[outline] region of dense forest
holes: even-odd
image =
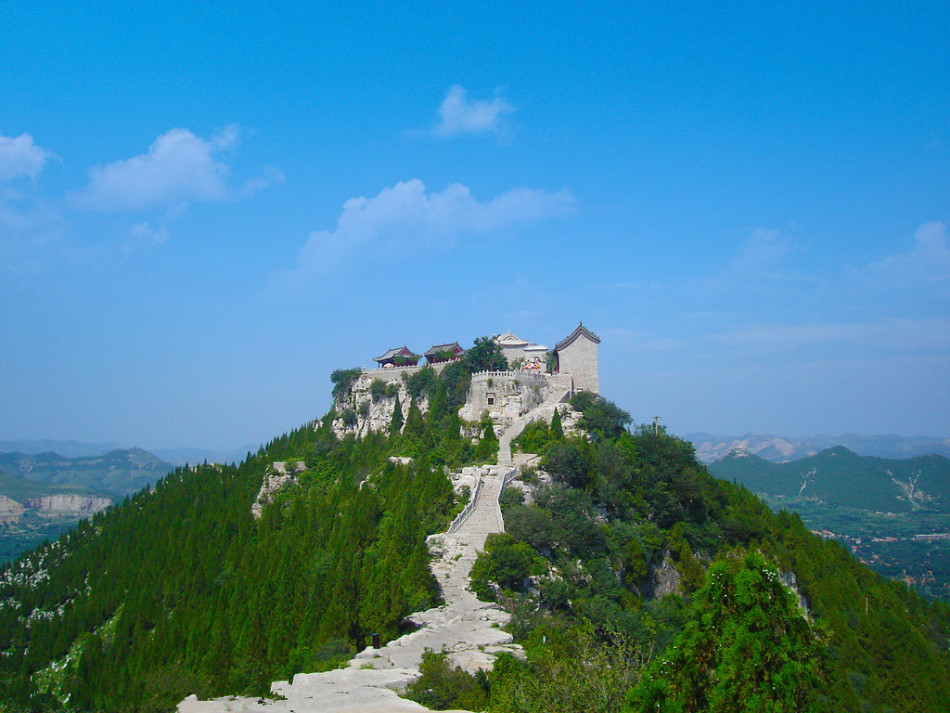
[[[653,711],[827,710],[832,711],[943,711],[950,700],[950,608],[918,597],[902,583],[885,580],[855,561],[842,545],[813,536],[795,514],[773,513],[745,488],[712,478],[694,457],[692,445],[650,425],[628,430],[629,416],[605,400],[585,394],[574,398],[590,438],[565,439],[558,424],[532,424],[519,440],[544,455],[540,466],[554,481],[536,488],[530,506],[515,488],[504,493],[506,534],[494,537],[473,570],[474,586],[512,609],[513,630],[527,648],[528,661],[505,661],[484,681],[485,702],[492,711],[620,710]],[[660,572],[676,586],[673,595],[657,596]],[[804,618],[788,583],[800,594],[809,616]]]
[[[527,487],[502,494],[507,534],[493,537],[472,573],[475,589],[513,612],[511,631],[526,649],[526,661],[503,655],[492,673],[469,677],[435,653],[423,661],[423,676],[408,693],[427,705],[499,711],[750,710],[939,711],[950,701],[950,610],[860,566],[840,545],[813,537],[795,515],[772,512],[746,489],[712,478],[694,456],[692,446],[660,429],[630,428],[630,416],[603,398],[581,393],[571,402],[582,414],[583,435],[566,436],[559,419],[530,425],[518,441],[524,450],[542,454],[540,468],[520,476]],[[475,443],[461,436],[458,415],[471,373],[496,355],[482,342],[467,361],[413,378],[410,401],[395,412],[391,432],[339,438],[330,427],[338,412],[281,436],[238,464],[183,467],[61,538],[19,558],[0,573],[0,696],[7,710],[167,711],[191,692],[203,698],[230,693],[267,694],[270,681],[340,665],[379,632],[385,642],[406,631],[405,616],[439,602],[439,587],[429,571],[425,536],[443,529],[463,504],[453,492],[447,469],[493,459],[496,446],[490,426],[482,423]],[[303,462],[293,485],[282,489],[256,520],[250,510],[274,462]],[[333,374],[337,408],[345,406],[351,371]]]

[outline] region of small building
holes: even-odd
[[[545,371],[547,347],[529,342],[516,336],[510,330],[502,334],[494,336],[493,339],[501,349],[503,355],[512,369],[527,369],[541,372]]]
[[[518,359],[524,358],[524,348],[529,346],[530,342],[515,336],[510,330],[502,334],[494,336],[493,339],[501,349],[510,366]]]
[[[415,366],[421,357],[410,350],[405,346],[395,348],[391,348],[381,356],[373,359],[382,368],[390,368],[406,366]]]
[[[571,375],[574,389],[580,391],[587,391],[599,394],[598,355],[598,346],[601,339],[580,323],[574,331],[555,346],[554,350],[558,373]]]
[[[441,363],[455,360],[460,358],[466,351],[456,342],[453,343],[434,345],[423,354],[429,364]]]

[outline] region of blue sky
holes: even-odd
[[[945,3],[470,3],[321,3],[296,9],[284,3],[57,3],[5,2],[0,22],[0,439],[50,438],[225,449],[263,441],[326,412],[332,369],[365,364],[390,347],[406,343],[413,349],[505,331],[551,346],[581,321],[601,336],[601,390],[644,423],[657,414],[673,432],[950,435],[950,6]]]

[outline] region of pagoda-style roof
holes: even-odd
[[[373,359],[382,366],[386,364],[416,364],[421,356],[414,353],[405,346],[395,348],[391,348],[381,356]]]
[[[601,340],[599,337],[583,326],[582,321],[569,336],[557,343],[554,350],[559,351],[564,349],[569,346],[575,341],[582,336],[595,343],[595,344],[599,344]]]
[[[466,351],[456,342],[434,345],[428,350],[424,354],[429,363],[438,363],[451,360],[459,357]],[[444,357],[447,353],[451,356]]]
[[[494,337],[494,341],[502,348],[522,348],[529,345],[529,342],[517,337],[509,330],[505,333]]]

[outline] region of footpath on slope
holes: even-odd
[[[430,567],[441,585],[444,605],[409,616],[420,628],[377,649],[369,647],[356,655],[345,668],[320,673],[296,674],[290,682],[280,681],[272,683],[271,691],[284,699],[226,697],[201,702],[193,694],[179,704],[178,713],[231,713],[259,711],[263,713],[408,713],[430,710],[414,702],[400,698],[397,693],[419,677],[419,668],[425,650],[447,651],[452,662],[470,672],[491,667],[496,654],[505,651],[520,653],[521,649],[502,628],[510,616],[493,603],[480,602],[467,588],[471,569],[489,534],[505,531],[498,500],[501,490],[517,472],[510,449],[511,442],[531,420],[549,415],[567,392],[555,392],[541,405],[512,422],[499,437],[498,465],[475,467],[482,483],[474,507],[455,532],[430,536],[429,543],[433,558]]]

